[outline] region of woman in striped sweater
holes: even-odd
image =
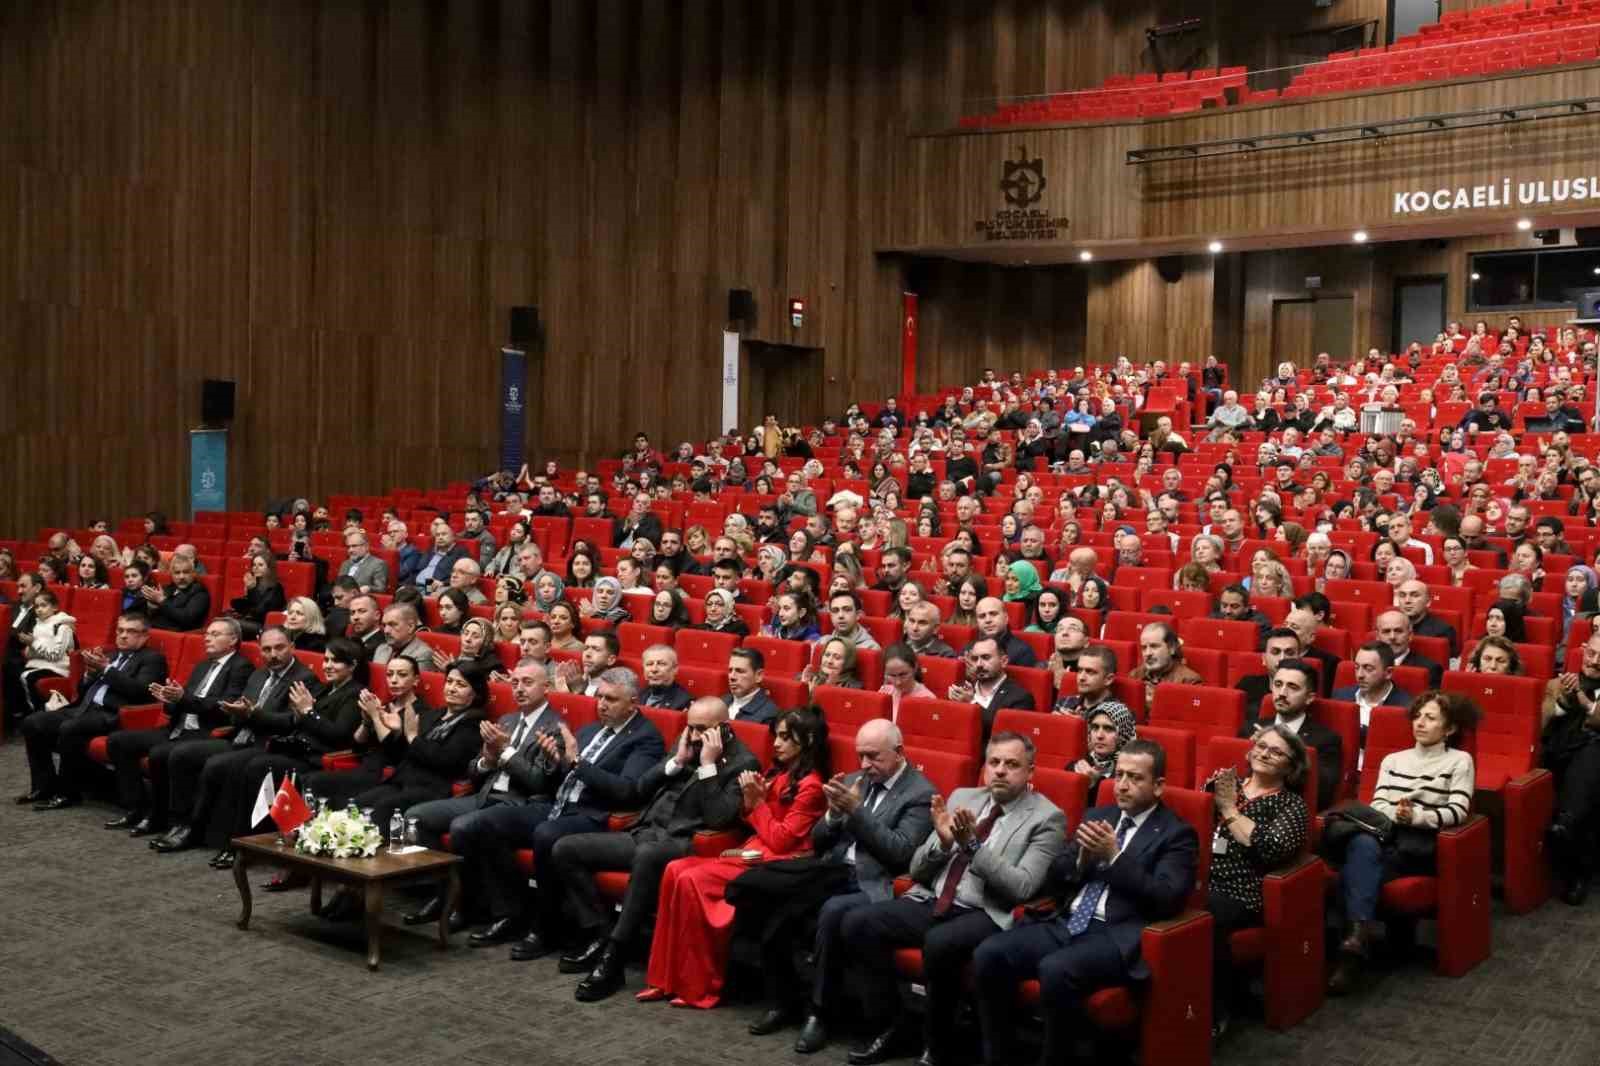
[[[1480,713],[1476,704],[1460,694],[1431,690],[1419,695],[1408,709],[1415,745],[1383,757],[1370,806],[1394,821],[1394,835],[1384,844],[1368,833],[1358,833],[1349,840],[1340,872],[1337,900],[1342,903],[1346,931],[1327,990],[1340,995],[1354,986],[1378,927],[1375,915],[1382,884],[1399,877],[1431,874],[1435,869],[1437,831],[1462,826],[1468,818],[1475,785],[1474,762],[1468,753],[1449,746],[1449,739],[1474,725]]]

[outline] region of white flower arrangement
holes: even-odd
[[[295,849],[304,854],[329,856],[336,858],[372,857],[383,844],[383,833],[363,814],[353,807],[345,810],[325,810],[299,828],[295,842]]]

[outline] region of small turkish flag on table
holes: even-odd
[[[299,793],[291,777],[286,775],[271,805],[270,816],[278,827],[280,832],[289,833],[310,819],[310,810]]]

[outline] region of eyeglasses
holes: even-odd
[[[1262,756],[1276,760],[1288,761],[1291,757],[1290,753],[1285,750],[1264,742],[1257,742],[1254,746],[1254,751]]]

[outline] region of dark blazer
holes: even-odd
[[[203,731],[231,725],[230,715],[218,705],[222,702],[236,700],[242,695],[254,669],[253,665],[242,653],[235,650],[229,656],[216,680],[203,698],[195,695],[215,664],[215,660],[205,659],[195,664],[184,687],[184,694],[177,702],[167,708],[170,719],[170,734],[175,736],[182,732],[184,718],[192,714],[196,716]]]
[[[1031,691],[1024,688],[1008,677],[995,693],[987,708],[983,708],[984,730],[985,737],[990,732],[996,713],[1002,709],[1037,710]]]
[[[443,737],[432,739],[428,734],[446,718],[444,708],[425,707],[418,713],[419,731],[415,740],[407,741],[403,730],[392,730],[381,743],[386,763],[396,767],[387,783],[399,787],[425,789],[435,792],[441,798],[449,796],[454,781],[467,778],[470,764],[482,743],[477,725],[485,718],[482,708],[468,708],[454,720]]]
[[[168,664],[163,652],[155,648],[145,647],[133,653],[121,670],[113,669],[109,663],[104,671],[84,675],[79,686],[79,699],[72,709],[72,713],[94,707],[91,701],[97,686],[103,681],[107,689],[101,705],[108,711],[115,711],[125,706],[150,703],[152,698],[149,692],[149,685],[165,680],[168,672]],[[114,653],[110,658],[113,663],[117,657]]]
[[[602,820],[612,811],[627,808],[635,801],[638,782],[654,766],[665,758],[665,745],[662,735],[650,719],[641,713],[636,713],[593,763],[579,759],[575,764],[564,764],[560,770],[561,775],[576,774],[584,786],[576,801],[563,810],[563,814],[586,814]],[[580,753],[603,728],[599,723],[592,723],[577,732],[576,739]]]
[[[301,758],[311,761],[331,752],[349,748],[361,717],[358,700],[362,685],[353,678],[340,687],[327,689],[320,694],[310,712],[300,717],[286,704],[283,712],[270,718],[272,736],[268,744],[269,751]]]
[[[1403,662],[1397,662],[1396,666],[1404,666],[1419,667],[1428,670],[1430,688],[1438,688],[1442,682],[1443,666],[1413,650],[1407,656]]]
[[[908,764],[891,790],[884,795],[873,812],[863,804],[847,817],[833,821],[830,815],[818,820],[811,833],[815,852],[835,862],[844,862],[850,845],[855,844],[855,869],[858,889],[875,902],[893,898],[893,879],[907,872],[913,855],[932,830],[930,803],[936,790],[924,775]],[[868,789],[862,771],[847,775],[846,782],[851,788],[860,785],[864,797]]]
[[[260,737],[270,735],[271,723],[286,722],[292,718],[288,703],[288,695],[295,682],[301,682],[318,698],[326,687],[310,668],[297,659],[293,659],[264,701],[259,698],[271,672],[260,667],[250,675],[241,697],[252,704],[252,710],[244,719],[238,720],[232,742],[238,748],[251,746]]]
[[[1339,664],[1341,660],[1338,656],[1317,647],[1312,647],[1305,652],[1304,658],[1315,661],[1319,667],[1319,676],[1320,694],[1327,697],[1331,694],[1333,681]]]
[[[1120,948],[1130,979],[1145,979],[1150,971],[1139,954],[1143,927],[1152,922],[1171,918],[1179,914],[1195,884],[1198,841],[1194,828],[1164,805],[1158,804],[1113,864],[1079,869],[1080,847],[1075,839],[1069,838],[1066,849],[1053,861],[1050,881],[1063,885],[1063,903],[1055,921],[1067,923],[1073,898],[1086,882],[1096,878],[1108,884],[1105,929]],[[1115,805],[1089,809],[1083,819],[1105,821],[1115,828],[1123,813]]]
[[[184,589],[171,584],[165,588],[166,599],[162,603],[149,609],[148,616],[152,628],[183,632],[197,631],[203,628],[210,610],[210,593],[202,582],[196,580]]]
[[[361,636],[353,638],[361,648],[363,654],[369,663],[376,651],[385,641],[385,637],[381,628],[376,628]]]
[[[758,690],[750,702],[741,709],[736,720],[761,724],[769,724],[777,719],[781,710],[768,692],[763,688]],[[725,705],[731,707],[734,698],[730,691],[720,696]]]
[[[659,546],[663,529],[660,519],[652,513],[647,512],[639,521],[633,533],[634,537],[642,537],[649,540],[654,545]],[[627,536],[624,519],[617,518],[612,521],[612,547],[621,547],[623,539]]]
[[[1318,758],[1317,809],[1321,810],[1330,807],[1336,798],[1341,775],[1342,759],[1342,736],[1314,719],[1307,717],[1296,732],[1306,746],[1315,750]],[[1275,713],[1259,719],[1247,708],[1246,720],[1238,735],[1243,738],[1250,738],[1257,728],[1275,722]]]
[[[640,705],[673,710],[686,710],[692,701],[692,697],[686,689],[675,682],[663,688],[647,686],[642,689],[639,696]]]
[[[304,631],[293,638],[293,646],[296,651],[307,651],[317,653],[324,651],[328,637],[324,634],[316,634]]]
[[[1414,696],[1401,690],[1397,687],[1391,687],[1390,693],[1383,702],[1383,706],[1391,706],[1408,707]],[[1333,690],[1331,699],[1349,702],[1356,702],[1357,686],[1352,685]]]
[[[1443,638],[1447,640],[1452,654],[1457,654],[1460,650],[1459,637],[1456,628],[1431,612],[1424,615],[1422,619],[1413,625],[1413,634],[1428,637]]]
[[[441,586],[448,584],[448,580],[455,563],[462,559],[473,558],[476,562],[476,551],[470,552],[458,541],[445,553],[441,556],[437,565],[432,572],[431,580],[439,582]],[[435,556],[436,552],[432,550],[421,554],[416,569],[411,578],[412,583],[421,585],[421,573],[428,568],[429,560]]]
[[[31,604],[24,604],[13,612],[10,628],[7,637],[5,656],[7,662],[19,666],[27,659],[26,650],[18,638],[19,634],[32,633],[37,621],[34,608]]]
[[[249,620],[260,626],[266,625],[266,615],[271,612],[284,610],[286,603],[286,595],[280,582],[264,588],[259,585],[245,591],[243,595],[230,601],[231,610],[241,618]]]
[[[742,798],[738,777],[746,770],[760,772],[759,760],[730,731],[716,775],[704,778],[699,776],[699,764],[680,767],[674,775],[666,773],[669,760],[659,760],[637,781],[631,803],[643,809],[631,832],[636,836],[683,838],[703,829],[720,829],[736,825],[741,820]]]

